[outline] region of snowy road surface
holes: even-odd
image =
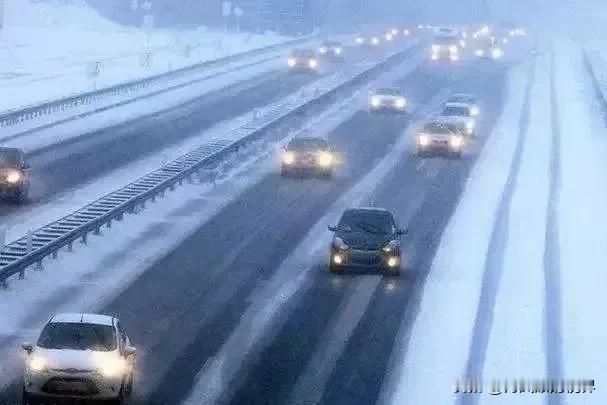
[[[368,114],[363,100],[354,98],[303,131],[329,136],[344,161],[331,180],[278,177],[275,156],[261,154],[237,174],[215,185],[189,184],[132,219],[132,229],[147,229],[143,234],[128,235],[129,220],[90,242],[90,247],[62,256],[43,273],[32,273],[3,292],[11,303],[40,291],[44,277],[57,270],[56,293],[37,302],[18,319],[6,310],[0,313],[7,325],[0,336],[0,351],[8,356],[2,365],[5,376],[16,371],[15,342],[32,337],[49,310],[97,310],[118,315],[140,350],[133,404],[367,404],[371,403],[410,404],[605,404],[607,397],[599,385],[604,381],[606,329],[600,319],[605,303],[605,210],[607,194],[603,173],[607,155],[607,133],[596,91],[584,67],[580,45],[558,37],[554,42],[538,44],[537,52],[521,55],[520,63],[472,63],[404,69],[394,80],[416,103],[408,115]],[[399,279],[361,270],[337,275],[327,272],[328,226],[334,223],[343,209],[352,205],[375,205],[390,209],[409,232],[404,245],[406,267]],[[420,120],[429,117],[452,91],[477,94],[481,107],[478,141],[463,159],[417,158],[411,137]],[[210,125],[204,111],[232,117],[244,98],[247,105],[260,104],[305,84],[307,79],[271,77],[260,81],[255,90],[204,101],[172,123],[179,135]],[[99,133],[98,142],[67,144],[67,152],[82,146],[82,156],[75,154],[76,174],[63,161],[46,163],[56,173],[55,194],[86,182],[108,168],[85,153],[93,145],[118,166],[133,159],[134,148],[120,148],[120,132]],[[598,388],[592,393],[568,394],[526,393],[491,395],[488,390],[513,389],[512,379],[557,378],[594,379]],[[166,123],[160,120],[126,134],[143,156],[171,143],[156,128]],[[3,378],[0,403],[13,403],[21,392],[18,380]],[[455,383],[468,377],[478,379],[484,392],[471,394],[454,391]],[[78,273],[65,268],[71,261],[83,264],[79,283],[61,285],[61,275],[73,277]],[[100,250],[87,261],[92,246]]]

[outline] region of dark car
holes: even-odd
[[[330,247],[329,268],[332,273],[342,271],[351,266],[361,266],[381,269],[389,274],[396,275],[400,273],[402,258],[402,252],[401,237],[407,233],[398,227],[393,215],[388,210],[377,208],[357,208],[345,210],[337,226],[329,226],[329,230],[335,233]]]
[[[344,48],[342,43],[338,41],[324,41],[320,46],[318,50],[319,55],[327,59],[335,61],[343,61],[343,56]]]
[[[282,153],[281,172],[283,176],[297,173],[301,174],[306,173],[320,174],[329,178],[332,174],[335,163],[333,150],[326,139],[318,137],[301,137],[292,139]]]
[[[29,166],[25,161],[23,152],[20,149],[0,147],[0,197],[12,199],[22,203],[28,199],[29,184],[29,179],[27,173]]]
[[[309,49],[296,49],[292,51],[287,60],[287,62],[290,72],[307,72],[316,73],[319,67],[318,58],[316,51]]]

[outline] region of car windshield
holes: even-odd
[[[47,324],[40,335],[37,345],[42,348],[49,349],[91,350],[94,351],[112,351],[116,349],[116,340],[113,326],[107,325],[101,325],[82,323],[68,323],[58,322]]]
[[[475,101],[473,97],[464,95],[453,95],[448,98],[447,102],[458,103],[462,103],[473,104]]]
[[[429,123],[424,126],[424,132],[433,133],[453,133],[458,132],[458,128],[457,125],[450,123],[444,123],[432,122],[434,123]]]
[[[384,95],[397,96],[401,94],[400,90],[392,88],[384,88],[376,90],[376,94],[379,95]]]
[[[326,42],[321,46],[328,47],[340,47],[341,45],[342,44],[338,42],[334,42],[330,41],[331,42]]]
[[[0,149],[0,167],[13,167],[18,166],[21,162],[21,153],[16,149]]]
[[[446,116],[468,116],[470,115],[469,110],[467,107],[461,107],[449,106],[444,108],[441,115]]]
[[[394,221],[390,213],[384,212],[360,211],[346,211],[343,215],[337,227],[339,231],[348,233],[351,232],[359,232],[373,234],[393,234],[395,231]]]
[[[443,45],[456,45],[458,42],[456,38],[450,37],[435,37],[434,42],[434,44]]]
[[[327,142],[323,139],[309,138],[296,138],[289,143],[287,149],[300,150],[327,150],[328,146]]]
[[[315,55],[315,52],[310,50],[295,50],[294,52],[293,50],[292,56],[296,57],[305,58],[311,57]]]

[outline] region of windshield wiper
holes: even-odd
[[[99,342],[105,347],[106,351],[111,351],[111,348],[104,340],[98,329],[94,328],[93,329],[94,333],[96,334],[99,339]]]

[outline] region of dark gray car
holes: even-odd
[[[27,171],[29,166],[25,161],[24,155],[21,150],[14,148],[10,148],[0,147],[0,197],[12,199],[22,203],[28,199],[29,183],[29,177]]]
[[[401,240],[407,231],[399,229],[392,213],[384,209],[378,208],[356,208],[345,210],[337,226],[328,226],[334,235],[330,248],[329,266],[330,272],[340,272],[351,266],[358,266],[382,269],[389,274],[396,275],[400,273],[403,254]]]

